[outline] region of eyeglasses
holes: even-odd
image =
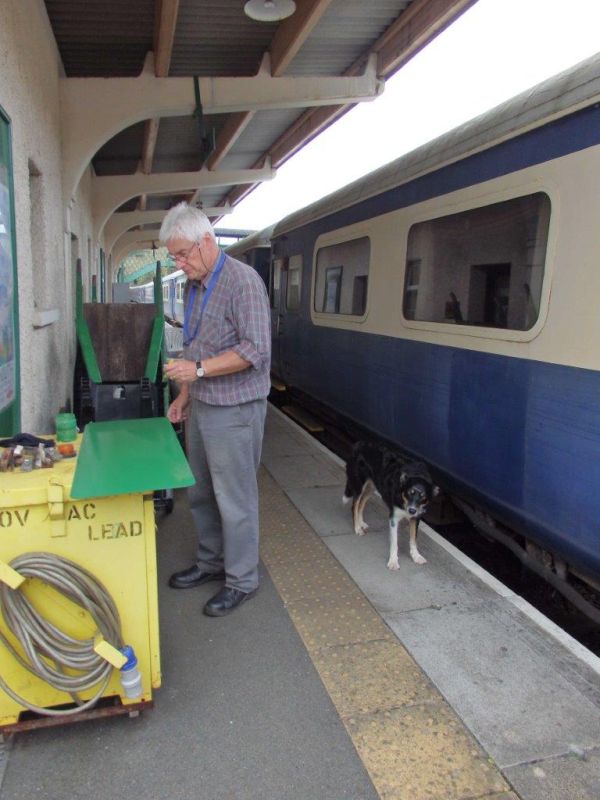
[[[192,250],[200,244],[196,241],[191,247],[186,250],[181,250],[176,253],[170,253],[170,257],[176,262],[187,261]]]

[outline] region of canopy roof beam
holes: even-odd
[[[154,211],[144,211],[122,212],[113,214],[106,224],[104,229],[105,239],[105,249],[109,254],[120,236],[132,228],[152,224],[161,223],[168,210],[156,210]],[[222,216],[231,212],[230,206],[218,206],[220,207],[203,208],[204,213],[209,217],[218,216]],[[140,231],[141,234],[148,235],[150,231]]]
[[[83,172],[101,146],[118,132],[142,120],[167,116],[191,115],[196,107],[193,81],[189,78],[155,78],[153,54],[149,54],[143,72],[136,78],[61,78],[61,108],[63,128],[64,186],[68,201],[73,196]],[[283,108],[299,108],[372,100],[383,91],[384,82],[376,76],[376,56],[369,61],[362,76],[336,77],[271,77],[270,60],[266,53],[260,71],[252,77],[237,77],[199,78],[200,92],[203,99],[203,112],[208,115]]]
[[[277,171],[268,166],[254,170],[241,170],[211,171],[204,169],[192,172],[172,173],[158,173],[147,175],[139,172],[132,175],[95,177],[92,182],[92,193],[93,215],[96,228],[95,233],[98,239],[112,213],[124,203],[133,198],[145,194],[157,194],[176,193],[199,188],[229,186],[244,183],[256,183],[273,179]]]
[[[370,50],[355,61],[345,73],[347,77],[360,74],[371,57],[377,58],[377,76],[381,78],[389,77],[470,7],[477,0],[415,0],[397,20],[375,43]],[[273,165],[278,167],[354,106],[354,102],[308,108],[282,136],[272,144],[267,153]],[[239,186],[231,191],[225,199],[233,206],[253,190],[256,186]],[[259,159],[254,166],[261,164]]]

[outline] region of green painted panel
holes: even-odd
[[[150,381],[155,382],[158,380],[158,371],[159,361],[162,351],[164,332],[164,316],[155,316],[152,332],[150,345],[144,374]]]
[[[76,332],[82,355],[90,380],[97,384],[102,383],[102,379],[88,325],[83,312],[83,286],[82,277],[81,260],[78,259],[76,275]]]
[[[90,423],[85,428],[71,491],[72,498],[76,499],[138,493],[148,493],[155,490],[180,488],[192,485],[195,481],[184,454],[170,422],[164,417],[133,420],[124,420]]]
[[[102,383],[102,378],[97,361],[88,325],[85,319],[82,317],[76,319],[76,330],[79,344],[89,378],[95,383],[99,384]]]
[[[154,286],[154,302],[157,314],[154,321],[150,345],[145,370],[145,375],[150,381],[155,382],[159,380],[158,371],[161,356],[163,352],[164,326],[164,310],[162,290],[161,271],[161,262],[157,260],[155,269]]]
[[[0,435],[9,437],[20,430],[20,392],[18,303],[14,195],[10,121],[0,107]]]

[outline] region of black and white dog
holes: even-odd
[[[417,564],[424,564],[427,560],[418,552],[416,539],[419,519],[425,512],[430,499],[439,494],[439,487],[434,485],[425,464],[418,462],[403,463],[394,452],[382,446],[367,442],[359,442],[354,445],[352,453],[346,464],[347,481],[343,499],[346,504],[351,501],[355,534],[364,535],[367,527],[363,517],[365,505],[374,492],[379,494],[388,507],[389,513],[390,546],[388,568],[392,570],[399,570],[398,553],[398,525],[403,519],[409,522],[411,559]]]

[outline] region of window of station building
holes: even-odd
[[[547,194],[541,192],[414,224],[409,230],[403,303],[404,318],[414,320],[527,331],[538,319],[545,263],[551,204]]]
[[[338,243],[320,248],[317,253],[314,308],[317,312],[363,316],[366,310],[370,253],[370,241],[367,236],[354,240]]]
[[[287,278],[286,307],[288,311],[297,311],[300,306],[303,261],[301,255],[294,255],[289,258]]]

